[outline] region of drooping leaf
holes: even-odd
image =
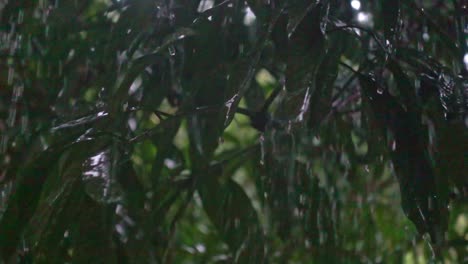
[[[416,226],[421,233],[429,232],[434,243],[440,243],[443,239],[442,235],[444,231],[443,220],[444,216],[443,201],[438,198],[435,177],[432,164],[424,147],[424,130],[414,109],[409,108],[405,110],[386,89],[369,77],[361,75],[360,80],[364,94],[372,107],[374,119],[379,125],[382,132],[386,133],[387,130],[391,133],[389,137],[391,141],[386,143],[389,148],[390,153],[400,188],[400,192],[402,199],[402,207],[409,218]]]
[[[202,200],[204,208],[208,215],[222,237],[224,242],[227,243],[232,251],[240,260],[236,261],[261,261],[264,257],[261,236],[262,231],[257,216],[255,209],[253,208],[250,200],[243,189],[236,182],[229,178],[225,180],[219,179],[224,169],[218,165],[215,165],[210,167],[206,174],[203,177],[198,188],[198,191]]]
[[[289,18],[288,29],[289,27],[288,57],[286,73],[286,82],[287,100],[280,110],[285,113],[279,117],[290,119],[296,119],[300,121],[308,114],[311,94],[314,92],[315,88],[314,82],[317,69],[323,59],[324,51],[324,37],[322,29],[322,25],[323,13],[321,4],[310,4],[304,9],[294,6],[296,11],[291,14]]]

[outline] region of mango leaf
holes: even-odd
[[[330,36],[326,43],[327,45],[327,52],[321,63],[317,70],[315,82],[315,89],[311,95],[310,104],[310,117],[308,121],[309,127],[315,127],[319,126],[326,116],[326,115],[330,113],[332,105],[332,98],[335,81],[337,77],[339,60],[344,49],[343,42],[344,37],[341,32],[331,36]]]
[[[32,157],[19,172],[15,190],[13,195],[10,199],[7,210],[2,217],[0,231],[0,247],[2,250],[2,257],[7,260],[15,250],[23,230],[36,210],[43,187],[48,175],[67,145],[54,145],[36,156]],[[89,141],[78,141],[76,146],[81,146],[85,145],[89,148]],[[101,146],[100,143],[87,150],[92,150]],[[90,152],[82,152],[86,154]],[[105,141],[100,142],[105,144]],[[59,138],[58,140],[64,140]]]
[[[68,236],[67,229],[74,221],[80,209],[81,201],[85,194],[82,192],[81,181],[81,176],[83,157],[79,157],[80,153],[73,153],[73,149],[65,151],[56,165],[56,172],[51,173],[45,183],[43,193],[38,204],[38,208],[32,218],[25,232],[25,237],[31,240],[36,257],[36,261],[54,260],[58,261],[69,258],[69,249],[66,241]],[[52,249],[47,245],[54,244],[60,246]]]
[[[310,4],[305,8],[291,14],[289,18],[288,28],[289,36],[286,75],[286,89],[287,93],[284,100],[279,117],[283,119],[296,119],[301,122],[309,112],[310,98],[316,88],[314,83],[316,71],[324,56],[325,52],[325,44],[324,33],[322,29],[324,7],[320,4]]]
[[[6,262],[15,251],[24,228],[35,211],[43,185],[51,168],[58,158],[59,152],[53,151],[43,153],[40,157],[28,161],[22,168],[19,173],[19,178],[16,184],[15,190],[8,203],[8,207],[3,215],[0,224],[0,242],[1,256]]]
[[[115,210],[113,206],[109,208],[92,200],[90,196],[85,196],[79,208],[86,208],[86,210],[80,210],[75,220],[78,224],[71,226],[69,233],[69,235],[72,241],[71,246],[73,248],[72,257],[71,255],[73,261],[79,263],[88,263],[98,259],[109,263],[117,261],[116,249],[112,246],[114,225],[112,218],[108,216]]]
[[[433,154],[436,164],[437,177],[440,182],[440,186],[446,187],[447,184],[454,186],[460,191],[468,186],[468,180],[465,176],[464,169],[466,162],[465,147],[468,142],[467,131],[465,126],[461,120],[447,120],[447,109],[455,109],[460,108],[452,102],[446,101],[447,97],[441,95],[439,91],[441,85],[432,78],[426,75],[422,75],[421,80],[421,87],[418,94],[421,96],[424,111],[433,123],[435,132],[435,144],[437,147],[437,152]]]
[[[142,74],[143,70],[151,65],[156,64],[159,59],[161,59],[162,54],[168,47],[176,42],[181,40],[187,37],[193,36],[195,34],[193,30],[186,28],[182,28],[177,31],[167,36],[161,45],[155,49],[152,53],[144,55],[133,60],[126,73],[118,78],[115,84],[114,93],[115,98],[111,107],[111,112],[114,113],[119,109],[120,109],[128,93],[130,86],[138,75]]]
[[[212,165],[203,177],[203,181],[199,184],[197,189],[203,202],[203,206],[208,215],[222,237],[224,242],[228,244],[233,253],[240,262],[251,261],[261,261],[264,257],[262,242],[262,233],[256,212],[252,205],[250,199],[245,193],[242,187],[236,182],[229,178],[222,182],[219,181],[219,174],[223,172],[223,168],[218,165]]]
[[[428,155],[424,147],[424,138],[422,138],[424,131],[415,112],[403,109],[390,93],[370,77],[361,74],[359,78],[362,87],[363,93],[371,106],[374,120],[378,123],[383,134],[388,130],[391,134],[391,141],[387,142],[397,178],[399,183],[403,209],[408,217],[415,225],[421,233],[429,232],[433,242],[438,244],[442,242],[444,229],[447,228],[443,224],[444,213],[443,206],[437,195],[435,178],[433,168]]]

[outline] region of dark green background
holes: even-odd
[[[468,218],[467,211],[468,178],[466,174],[468,65],[466,3],[460,0],[444,1],[401,0],[360,1],[360,10],[353,9],[349,1],[263,0],[190,1],[186,0],[2,0],[0,4],[0,257],[6,263],[421,263],[433,262],[460,263],[468,260],[467,249]]]

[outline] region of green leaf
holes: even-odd
[[[286,95],[284,100],[278,117],[291,120],[296,119],[301,122],[305,115],[309,114],[310,97],[316,88],[314,84],[317,69],[324,58],[325,48],[325,41],[324,34],[322,30],[323,16],[322,5],[311,4],[305,9],[298,11],[298,14],[292,13],[289,18],[290,22],[288,26],[290,34],[288,45],[288,50],[286,74]]]
[[[332,97],[336,79],[338,74],[338,64],[344,48],[343,45],[343,38],[346,38],[341,33],[331,36],[327,42],[327,46],[328,51],[318,67],[315,80],[315,89],[311,95],[310,104],[310,117],[308,121],[309,127],[315,127],[319,126],[332,109]]]
[[[24,229],[33,215],[39,202],[39,198],[43,190],[44,184],[52,168],[54,167],[64,150],[64,146],[54,146],[31,158],[23,167],[19,172],[15,190],[13,195],[10,199],[7,209],[2,218],[0,228],[0,247],[2,250],[2,257],[7,260],[15,249],[22,233]],[[78,155],[89,155],[94,150],[98,149],[106,142],[101,140],[100,144],[93,144],[95,141],[83,141],[70,145],[74,148],[79,149],[83,152],[78,152]],[[83,156],[77,156],[84,160]]]
[[[111,106],[111,113],[115,113],[115,111],[121,109],[123,103],[127,96],[130,86],[138,75],[142,74],[144,69],[152,65],[157,63],[161,58],[163,52],[171,45],[188,37],[195,35],[194,31],[190,29],[186,28],[182,28],[177,31],[171,34],[166,37],[161,45],[155,49],[152,53],[146,54],[137,58],[133,60],[129,66],[128,70],[121,76],[117,80],[115,84],[114,93],[115,97]]]
[[[59,153],[52,151],[42,153],[40,157],[30,160],[21,168],[13,195],[9,198],[8,207],[3,215],[0,224],[0,242],[1,256],[6,262],[15,251],[23,231],[35,210],[42,190],[43,185],[51,168],[58,158]]]
[[[424,147],[424,130],[414,109],[409,109],[405,110],[389,93],[386,89],[369,77],[361,75],[360,80],[364,94],[369,102],[373,111],[374,118],[377,120],[382,131],[387,131],[391,132],[386,143],[388,147],[399,183],[402,200],[402,206],[409,219],[413,222],[421,233],[429,232],[434,243],[441,243],[444,238],[442,235],[447,227],[444,225],[446,214],[443,209],[445,201],[442,197],[438,197],[434,171],[428,155]],[[402,90],[408,87],[398,87]]]
[[[242,259],[259,260],[263,259],[262,233],[256,212],[249,198],[241,186],[230,178],[223,182],[218,181],[220,171],[216,168],[212,166],[203,178],[202,183],[199,184],[198,191],[202,200],[203,206],[208,215],[222,237],[224,242],[228,244],[230,248],[235,255],[240,255]]]

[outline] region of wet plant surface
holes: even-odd
[[[43,0],[0,0],[0,263],[428,263],[462,263],[468,260],[468,178],[466,172],[468,73],[467,6],[464,1],[383,0],[379,1],[233,0],[95,0],[73,1]]]

